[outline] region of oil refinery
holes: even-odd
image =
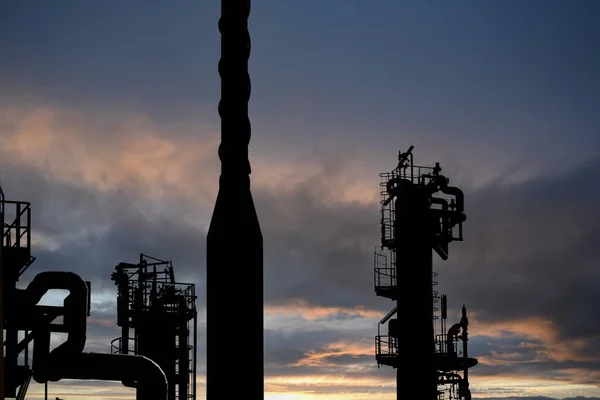
[[[196,327],[197,321],[195,284],[176,283],[172,263],[141,255],[138,264],[118,263],[112,277],[118,288],[116,323],[122,328],[122,336],[106,346],[113,351],[104,353],[84,352],[87,333],[87,319],[90,315],[91,297],[91,282],[85,281],[76,273],[61,271],[46,271],[38,273],[25,288],[18,288],[17,283],[22,275],[36,260],[31,253],[31,204],[27,202],[7,200],[0,187],[0,223],[2,227],[1,266],[3,297],[2,301],[3,345],[2,376],[3,397],[24,400],[31,380],[44,384],[65,379],[121,381],[124,386],[135,388],[138,400],[179,400],[196,398]],[[38,304],[44,295],[54,288],[69,291],[61,306]],[[67,339],[52,349],[51,338],[53,333],[67,333]]]
[[[0,358],[0,400],[7,398],[24,400],[31,380],[45,385],[65,379],[116,381],[135,389],[137,400],[196,400],[197,369],[197,317],[195,284],[176,282],[173,262],[141,254],[136,262],[118,262],[111,276],[117,289],[116,326],[120,327],[121,335],[108,344],[106,353],[85,352],[93,283],[69,271],[41,271],[24,288],[18,287],[19,277],[37,261],[32,254],[32,212],[30,202],[7,200],[0,188],[0,300],[0,339],[4,343]],[[448,324],[448,296],[438,294],[438,272],[433,270],[433,253],[447,261],[450,242],[463,240],[462,226],[465,221],[463,192],[441,174],[441,166],[421,167],[413,165],[412,145],[406,152],[400,152],[397,168],[381,175],[381,244],[375,252],[374,278],[376,295],[394,301],[396,306],[380,321],[375,342],[376,363],[397,369],[397,399],[470,400],[469,369],[477,365],[477,360],[468,356],[468,319],[465,305],[456,323]],[[221,57],[219,64],[221,95],[218,110],[221,120],[221,142],[218,153],[221,164],[219,187],[206,243],[206,396],[210,400],[226,397],[258,400],[264,398],[264,339],[263,238],[250,187],[250,164],[248,153],[251,131],[248,109],[250,82],[248,71],[250,40],[248,30],[249,0],[222,0],[219,27],[221,35]],[[38,305],[47,292],[55,289],[69,291],[61,306]],[[225,304],[242,304],[243,324],[239,326],[238,317]],[[67,334],[66,340],[55,348],[51,347],[51,335],[57,333]],[[235,384],[236,374],[243,375],[244,385]]]

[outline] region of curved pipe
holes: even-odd
[[[388,180],[386,184],[386,189],[389,196],[383,204],[386,205],[390,203],[393,198],[397,194],[397,190],[412,185],[411,181],[407,179],[398,177],[395,177]]]
[[[76,273],[50,271],[37,274],[24,291],[24,298],[32,307],[37,304],[48,290],[55,289],[69,290],[69,294],[64,301],[64,315],[63,322],[68,334],[67,340],[49,353],[50,331],[48,326],[39,329],[34,342],[34,379],[40,383],[65,379],[91,379],[121,381],[124,385],[137,388],[138,392],[142,391],[140,398],[147,400],[166,400],[168,386],[165,374],[155,362],[143,356],[93,353],[81,353],[85,346],[86,336],[87,302],[87,285]]]
[[[439,186],[440,191],[443,193],[455,196],[456,200],[456,211],[460,213],[464,212],[464,193],[458,187],[448,186],[448,179],[442,175],[438,175],[435,179],[435,183]]]
[[[121,381],[125,386],[134,387],[139,391],[143,389],[145,399],[165,400],[167,396],[167,390],[168,386],[166,376],[160,367],[149,358],[137,355],[128,355],[93,353],[78,353],[65,358],[50,357],[45,368],[46,375],[50,381],[58,381],[62,379],[75,379],[86,380],[93,379],[113,381]]]
[[[394,190],[403,186],[413,185],[411,181],[407,179],[398,177],[394,177],[394,178],[389,179],[387,183],[386,182],[386,187],[388,194],[393,195]]]
[[[24,291],[26,301],[30,302],[30,306],[35,306],[48,291],[52,289],[57,289],[68,290],[69,294],[64,300],[64,310],[63,323],[67,331],[67,340],[54,349],[51,353],[57,356],[82,352],[85,346],[86,338],[87,298],[88,287],[84,280],[76,274],[71,272],[48,271],[37,274]]]

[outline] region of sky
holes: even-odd
[[[600,3],[590,0],[468,1],[369,1],[265,0],[253,2],[249,22],[252,46],[249,64],[252,87],[250,102],[252,189],[264,237],[265,267],[265,398],[271,400],[346,399],[395,399],[395,377],[392,368],[376,368],[373,345],[378,321],[393,307],[391,301],[375,296],[373,285],[373,249],[379,242],[379,173],[394,169],[398,151],[414,145],[415,163],[430,166],[440,161],[443,173],[465,192],[467,221],[464,226],[464,242],[451,244],[449,260],[434,259],[442,293],[447,293],[451,318],[466,304],[470,320],[470,354],[480,362],[469,374],[474,398],[564,399],[580,396],[600,399],[600,255],[596,252],[600,235],[598,175],[600,171],[600,24]],[[0,2],[0,179],[7,198],[32,202],[35,263],[21,280],[23,286],[37,273],[48,270],[74,271],[93,284],[87,351],[110,352],[110,341],[120,335],[116,327],[116,290],[109,276],[118,262],[136,262],[140,253],[173,261],[178,279],[198,285],[198,399],[204,399],[205,341],[204,309],[205,239],[217,191],[220,81],[217,66],[220,54],[219,1],[61,0],[57,1],[7,0]],[[70,399],[133,398],[134,392],[117,382],[64,381],[49,385],[49,396]],[[43,386],[30,385],[31,398],[43,398]]]

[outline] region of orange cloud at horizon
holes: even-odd
[[[327,362],[327,358],[332,357],[348,356],[355,357],[366,355],[370,356],[374,356],[374,350],[372,340],[364,339],[360,341],[348,342],[336,342],[330,343],[323,348],[319,349],[311,350],[305,353],[305,358],[304,358],[293,364],[290,366],[317,366],[321,367],[328,366],[338,366],[334,363]],[[348,369],[351,366],[347,365]]]
[[[352,308],[342,307],[332,307],[316,306],[308,304],[305,300],[297,300],[284,303],[286,304],[274,305],[269,304],[265,306],[265,315],[270,316],[299,316],[307,320],[312,320],[323,319],[334,316],[338,314],[345,314],[351,316],[359,316],[365,318],[383,318],[384,313],[374,310],[370,310],[363,307],[356,307]]]
[[[580,338],[568,339],[561,338],[559,330],[553,321],[537,317],[517,319],[509,321],[493,322],[478,320],[475,312],[470,318],[472,336],[485,336],[496,338],[511,336],[524,337],[519,347],[526,348],[534,348],[539,358],[538,361],[546,360],[563,361],[595,361],[594,357],[585,354],[584,350],[588,341],[600,339],[600,335],[584,339]],[[480,357],[480,363],[492,365],[500,363],[520,363],[506,358],[498,360],[488,357]]]

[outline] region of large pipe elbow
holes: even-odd
[[[411,181],[407,179],[398,177],[395,177],[388,180],[386,184],[386,189],[389,196],[386,200],[383,205],[389,204],[394,197],[398,194],[398,190],[412,185]]]
[[[387,192],[389,195],[393,195],[396,189],[405,186],[413,185],[411,181],[407,179],[398,177],[394,177],[394,178],[389,179],[386,185]]]
[[[63,322],[67,331],[67,340],[52,351],[55,354],[70,354],[82,352],[85,346],[86,339],[87,307],[88,296],[87,295],[88,287],[84,280],[78,275],[72,272],[52,271],[48,271],[37,274],[24,291],[25,295],[25,299],[31,307],[38,303],[47,292],[52,289],[57,289],[68,290],[69,294],[64,300],[64,311]]]
[[[48,367],[47,376],[50,381],[57,381],[61,379],[67,379],[121,381],[125,386],[134,387],[139,391],[143,390],[142,396],[137,397],[146,400],[166,400],[167,396],[168,384],[166,376],[158,364],[146,357],[137,355],[105,354],[100,353],[79,353],[66,358],[57,359],[52,358]]]
[[[441,175],[439,175],[436,180],[436,182],[443,193],[455,196],[456,200],[456,204],[457,212],[462,213],[464,212],[464,194],[462,190],[457,187],[449,186],[447,178]]]
[[[454,195],[456,199],[456,204],[457,212],[463,213],[464,211],[464,194],[462,190],[456,187],[448,186],[441,191],[446,194]]]

